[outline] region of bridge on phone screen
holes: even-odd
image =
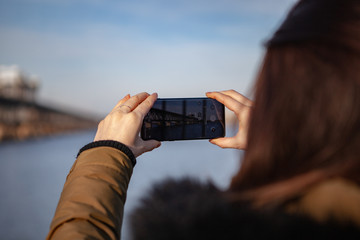
[[[203,121],[202,117],[200,119],[194,116],[188,116],[181,114],[171,112],[163,110],[157,109],[151,109],[151,110],[146,116],[144,119],[145,122],[150,122],[154,121],[159,122],[177,122],[182,123],[186,122],[188,124],[195,124]]]

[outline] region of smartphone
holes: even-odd
[[[214,99],[206,98],[159,98],[154,104],[152,108],[144,118],[141,131],[141,138],[144,140],[154,139],[160,141],[189,140],[202,139],[211,139],[225,136],[225,116],[224,105]]]

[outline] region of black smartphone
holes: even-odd
[[[160,141],[189,140],[200,139],[211,139],[225,136],[225,118],[224,105],[214,99],[206,98],[159,98],[154,104],[152,108],[144,118],[141,131],[141,138],[144,140],[154,139]]]

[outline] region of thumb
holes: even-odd
[[[211,143],[218,146],[222,148],[238,148],[236,139],[234,138],[236,137],[227,137],[225,138],[221,138],[211,139],[210,142]]]
[[[147,152],[152,151],[152,150],[161,146],[161,142],[160,142],[156,140],[146,140],[148,141],[143,141],[143,144],[144,152]]]

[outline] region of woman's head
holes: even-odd
[[[346,177],[359,181],[355,172],[360,170],[360,114],[360,2],[353,0],[303,0],[296,5],[280,28],[268,43],[268,50],[255,86],[255,103],[249,131],[248,148],[240,171],[233,179],[231,186],[232,191],[254,190],[255,197],[271,192],[288,195],[322,179],[335,176]]]

